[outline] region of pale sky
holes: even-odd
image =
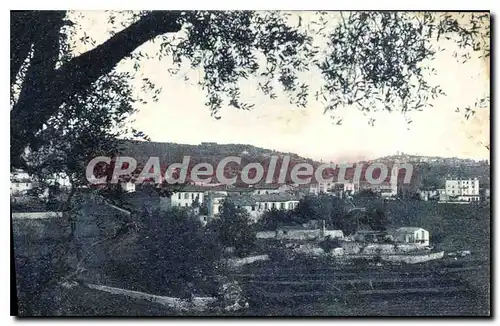
[[[411,114],[412,124],[406,125],[404,116],[399,113],[380,113],[372,115],[376,120],[374,127],[368,125],[368,118],[355,110],[340,109],[339,114],[343,119],[343,125],[333,125],[329,116],[323,114],[323,105],[312,100],[305,109],[290,105],[285,95],[278,93],[278,99],[271,100],[255,89],[256,82],[248,81],[242,89],[243,99],[256,105],[251,111],[241,111],[227,106],[220,110],[221,120],[211,117],[209,108],[205,106],[205,93],[192,81],[185,82],[181,76],[172,76],[166,71],[170,66],[170,58],[165,58],[161,61],[156,58],[142,60],[139,75],[149,78],[163,90],[157,103],[150,101],[145,105],[138,105],[139,112],[135,117],[134,127],[145,132],[154,141],[198,144],[202,142],[241,143],[290,152],[318,160],[357,160],[393,154],[397,151],[424,155],[486,159],[490,154],[484,145],[489,145],[489,108],[478,108],[475,116],[469,120],[465,119],[463,113],[455,113],[456,107],[472,106],[476,100],[489,94],[489,61],[473,58],[463,65],[451,56],[453,43],[446,43],[446,51],[436,53],[436,58],[431,64],[439,74],[428,81],[438,82],[447,95],[434,101],[434,106]],[[77,21],[85,32],[99,43],[108,38],[105,13],[97,11],[87,12]],[[154,54],[159,46],[149,42],[140,47],[141,51]],[[117,69],[126,70],[131,68],[131,62],[122,61]],[[200,72],[191,70],[187,75],[194,80]],[[86,51],[87,47],[77,44],[77,52]],[[312,75],[310,84],[319,83]],[[139,82],[136,90],[141,93]]]

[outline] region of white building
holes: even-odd
[[[39,197],[41,198],[48,197],[49,193],[48,186],[57,186],[61,188],[66,189],[71,187],[70,178],[63,173],[55,173],[52,175],[47,176],[47,178],[41,182],[37,180],[26,172],[22,170],[14,170],[11,174],[10,181],[11,179],[11,196],[19,196],[26,195],[28,191],[32,189],[36,189]]]
[[[261,217],[263,213],[274,208],[278,210],[292,210],[296,208],[299,202],[296,196],[289,194],[275,194],[277,193],[258,195],[244,195],[224,196],[223,194],[209,193],[207,196],[208,215],[212,217],[220,213],[222,206],[225,200],[232,202],[236,207],[245,209],[249,213],[251,218],[256,221]]]
[[[318,195],[322,193],[326,193],[333,189],[333,188],[335,184],[334,182],[311,182],[309,186],[309,192],[314,195]]]
[[[420,199],[424,201],[426,201],[434,199],[439,199],[440,197],[440,193],[438,189],[421,189],[417,192],[418,194]]]
[[[135,192],[136,190],[136,184],[131,181],[126,181],[128,182],[124,182],[120,183],[120,184],[122,188],[125,192]]]
[[[330,193],[342,196],[344,194],[349,195],[353,195],[359,191],[359,183],[349,182],[314,182],[309,185],[309,193],[314,195],[318,195],[322,193]]]
[[[445,191],[446,201],[471,202],[475,202],[480,200],[479,191],[479,180],[476,178],[472,179],[449,179],[445,181]]]
[[[26,194],[27,191],[33,188],[33,182],[31,178],[28,173],[21,170],[16,170],[12,172],[11,171],[11,176],[10,181],[11,179],[10,193],[14,196]]]
[[[429,247],[429,232],[423,228],[417,227],[402,227],[394,231],[393,237],[396,242],[405,243],[415,243],[424,245]]]
[[[205,189],[198,187],[187,185],[181,189],[176,191],[172,193],[171,198],[171,207],[193,207],[193,203],[197,202],[200,206],[204,202],[205,194],[204,195]]]
[[[267,195],[256,195],[252,197],[255,199],[257,205],[257,209],[263,213],[268,210],[274,209],[281,210],[292,210],[296,208],[299,202],[296,196],[289,194],[269,194]]]
[[[218,192],[208,192],[206,195],[206,203],[209,217],[213,217],[218,214],[219,214],[224,201],[227,196],[227,192],[226,194]]]

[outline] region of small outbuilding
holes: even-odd
[[[421,244],[427,246],[429,245],[429,232],[423,228],[417,227],[402,227],[394,231],[394,239],[396,242],[409,243],[414,243]]]

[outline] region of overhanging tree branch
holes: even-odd
[[[155,37],[166,33],[180,31],[181,25],[178,20],[182,13],[177,11],[156,11],[148,14],[135,23],[116,34],[105,42],[93,49],[74,58],[59,68],[37,77],[51,83],[41,83],[26,88],[15,105],[11,113],[11,139],[18,140],[12,143],[11,152],[12,157],[20,156],[26,146],[33,142],[35,133],[42,128],[44,122],[57,112],[62,104],[70,97],[75,94],[85,92],[92,83],[102,76],[110,72],[121,60],[129,55],[139,46]],[[54,59],[57,60],[57,54]]]

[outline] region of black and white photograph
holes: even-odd
[[[11,315],[21,317],[137,317],[492,317],[492,143],[490,131],[492,16],[489,10],[450,11],[349,10],[10,10],[10,236],[10,267]]]

